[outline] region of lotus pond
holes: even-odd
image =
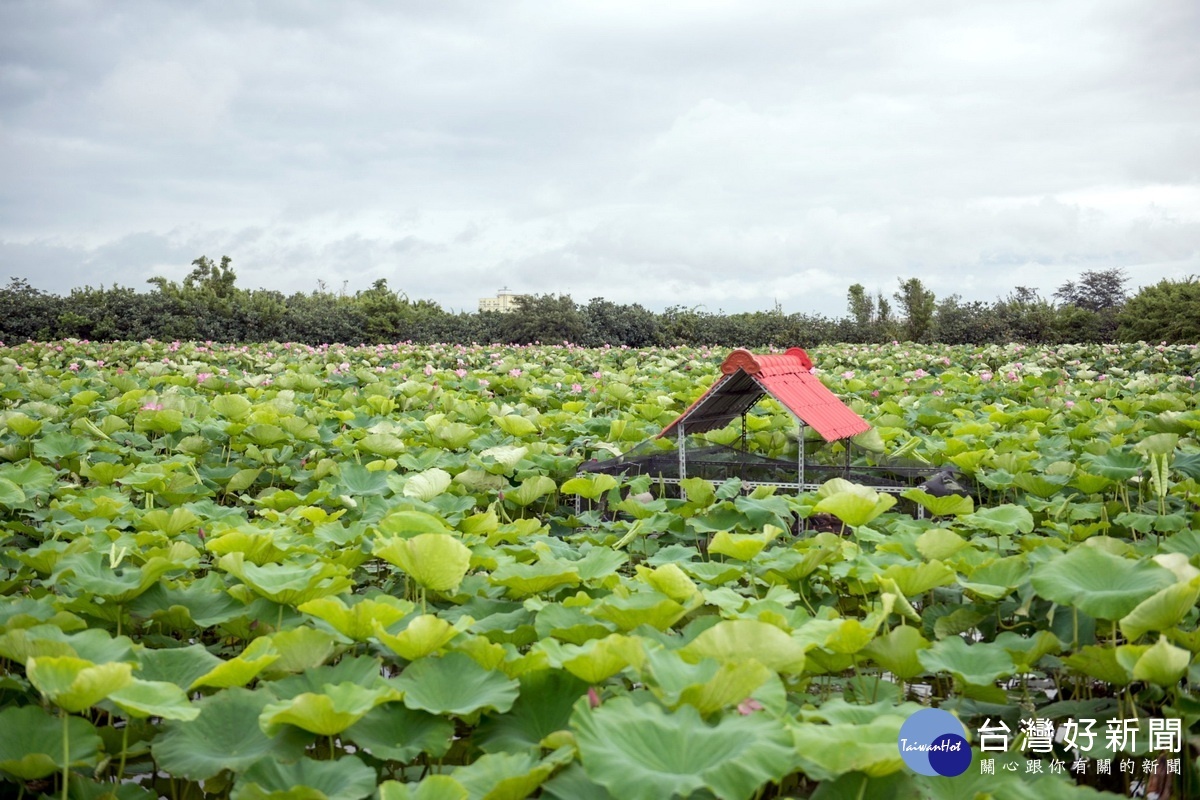
[[[837,480],[802,496],[694,481],[664,493],[648,478],[576,477],[580,461],[625,451],[656,433],[711,384],[725,351],[387,345],[374,347],[57,342],[0,347],[0,788],[6,796],[227,798],[560,799],[967,797],[1078,798],[1157,791],[1196,797],[1200,570],[1200,413],[1196,408],[1197,348],[1153,345],[965,348],[851,345],[812,351],[823,380],[875,426],[857,442],[869,451],[955,466],[977,490],[976,499],[909,493],[903,501]],[[926,705],[951,711],[973,732],[1002,723],[1015,734],[990,775],[976,761],[960,778],[924,777],[905,767],[896,744],[902,722]],[[1037,717],[1059,729],[1074,719],[1182,720],[1178,752],[1152,751],[1145,736],[1121,748],[1099,736],[1089,757],[1134,758],[1158,773],[1074,774],[1051,766],[1072,759],[1060,738],[1034,749],[1021,724]],[[769,455],[797,454],[793,419],[767,402],[749,418],[749,447]],[[741,436],[734,425],[707,438],[725,444]],[[813,515],[837,521],[832,530],[813,531]],[[1182,759],[1178,774],[1166,774],[1166,757]]]

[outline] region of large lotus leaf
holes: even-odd
[[[533,672],[520,676],[520,695],[511,710],[503,714],[486,716],[476,730],[475,743],[486,752],[508,751],[513,752],[537,748],[546,737],[567,728],[574,704],[588,689],[588,683],[562,671],[550,669]]]
[[[1011,535],[1018,531],[1028,533],[1033,530],[1034,524],[1032,516],[1028,510],[1019,506],[1008,504],[989,508],[980,509],[971,514],[959,517],[958,521],[969,528],[980,529],[998,535]]]
[[[84,711],[133,681],[131,664],[120,662],[97,664],[87,660],[68,656],[54,657],[30,658],[26,665],[26,673],[31,683],[49,700],[67,711],[75,713]]]
[[[211,408],[223,417],[237,421],[241,421],[248,417],[252,408],[250,401],[240,394],[224,394],[213,398],[210,403]]]
[[[1131,671],[1134,679],[1169,688],[1178,684],[1188,670],[1192,657],[1190,651],[1171,645],[1165,637],[1161,636],[1157,642],[1139,656]]]
[[[63,768],[63,720],[51,716],[37,705],[16,707],[12,705],[0,712],[0,770],[23,780],[34,780],[48,777]],[[70,767],[89,767],[95,765],[102,742],[93,725],[81,717],[71,716],[67,718],[67,749]]]
[[[617,479],[611,475],[601,473],[597,474],[576,477],[568,480],[563,483],[560,490],[562,494],[578,495],[593,501],[617,486]]]
[[[261,731],[258,720],[263,708],[275,699],[269,694],[232,687],[195,703],[201,712],[196,719],[186,722],[166,722],[163,731],[152,743],[151,750],[160,768],[166,772],[193,780],[206,780],[227,769],[238,773],[268,754],[283,758],[297,757],[303,750],[304,739],[291,729],[271,739]]]
[[[24,493],[20,487],[7,478],[0,477],[0,505],[4,505],[12,508],[24,502],[26,498]]]
[[[881,576],[893,580],[897,588],[907,597],[916,597],[937,587],[948,585],[955,582],[957,575],[955,571],[939,561],[929,561],[916,564],[894,564],[882,571]]]
[[[1091,465],[1088,471],[1115,481],[1123,481],[1133,477],[1142,469],[1145,463],[1144,459],[1135,453],[1111,450],[1101,455],[1086,454],[1082,457]]]
[[[399,455],[407,449],[403,440],[394,434],[384,433],[371,433],[358,441],[357,445],[359,449],[368,453],[386,458],[391,458]]]
[[[519,486],[512,490],[504,493],[505,499],[521,507],[528,506],[540,498],[557,490],[557,484],[550,478],[544,475],[537,475],[523,480]]]
[[[990,561],[971,571],[966,580],[959,579],[963,588],[984,599],[997,600],[1005,597],[1027,580],[1031,572],[1031,568],[1025,554]]]
[[[468,800],[469,795],[467,790],[450,775],[427,775],[416,784],[406,784],[391,780],[381,783],[378,788],[379,800]]]
[[[129,715],[136,718],[158,717],[163,719],[180,720],[194,720],[199,714],[199,709],[190,703],[187,696],[179,686],[172,682],[143,680],[135,678],[131,683],[109,694],[108,698]]]
[[[334,685],[344,683],[352,683],[369,688],[387,684],[381,675],[382,659],[361,655],[350,657],[343,657],[334,664],[319,667],[269,682],[265,688],[277,699],[288,699],[303,693],[321,693],[326,685]]]
[[[365,641],[375,635],[375,625],[379,624],[386,628],[402,619],[415,609],[415,605],[408,601],[386,595],[380,595],[375,597],[359,599],[355,596],[341,597],[326,597],[309,601],[299,606],[298,610],[323,620],[340,633],[355,641]]]
[[[1179,623],[1195,605],[1200,595],[1200,580],[1168,586],[1141,602],[1128,614],[1120,620],[1120,630],[1130,642],[1150,631],[1167,631]]]
[[[961,681],[978,686],[990,686],[997,678],[1010,676],[1017,670],[1011,654],[998,644],[984,642],[968,645],[960,636],[949,636],[927,649],[918,652],[918,660],[925,669],[932,672],[945,671]]]
[[[194,680],[188,688],[192,690],[202,686],[208,686],[220,688],[239,687],[248,683],[280,657],[269,638],[263,637],[252,641],[243,652],[236,657],[222,662]]]
[[[282,763],[274,758],[264,758],[249,767],[237,778],[230,800],[360,800],[374,793],[377,780],[375,771],[355,756],[344,756],[335,761],[316,761],[310,758],[303,758],[291,763]]]
[[[1167,432],[1150,435],[1143,439],[1134,446],[1134,450],[1149,456],[1164,456],[1173,454],[1179,443],[1179,434]]]
[[[610,595],[592,607],[589,612],[598,619],[610,621],[623,631],[631,631],[641,625],[648,625],[659,630],[666,630],[686,614],[689,609],[669,597],[653,590],[646,590],[629,594],[628,596]],[[698,595],[692,601],[698,605],[701,601]]]
[[[280,657],[268,666],[265,676],[270,677],[309,670],[319,666],[326,662],[335,653],[335,638],[325,631],[307,627],[298,627],[277,632],[269,637]]]
[[[854,488],[838,491],[821,499],[814,508],[815,512],[832,514],[844,523],[852,527],[859,527],[867,524],[896,504],[896,499],[893,495],[882,493],[852,484],[847,484]]]
[[[453,422],[444,424],[435,428],[432,432],[438,444],[449,450],[458,450],[464,447],[476,438],[478,434],[475,428],[460,422]]]
[[[448,489],[452,481],[452,476],[444,470],[436,467],[410,476],[405,483],[402,492],[405,497],[410,497],[425,502],[429,502]]]
[[[1150,561],[1135,561],[1114,555],[1094,547],[1079,546],[1033,568],[1032,585],[1040,596],[1065,606],[1072,606],[1097,619],[1116,620],[1126,616],[1142,601],[1175,582],[1175,577],[1171,572]]]
[[[402,697],[397,691],[385,687],[367,688],[352,682],[324,686],[320,693],[305,692],[285,700],[265,706],[259,718],[259,723],[266,735],[274,735],[282,725],[289,724],[318,735],[328,736],[339,734],[360,720],[365,714],[378,705],[398,700]]]
[[[307,565],[299,563],[269,564],[259,565],[245,562],[244,554],[236,552],[222,557],[217,561],[220,568],[236,576],[256,593],[282,605],[298,605],[315,598],[342,593],[353,586],[353,580],[346,575],[346,569],[330,562],[317,560]]]
[[[346,493],[358,497],[381,496],[389,493],[387,475],[381,472],[372,471],[359,464],[351,463],[344,463],[339,466],[339,474],[340,482]]]
[[[904,680],[909,680],[926,672],[918,657],[919,652],[930,647],[930,643],[924,638],[916,627],[908,626],[901,626],[893,629],[888,635],[876,638],[863,648],[863,653],[871,658],[883,668]]]
[[[645,665],[653,678],[653,691],[668,708],[676,708],[684,704],[693,706],[705,716],[739,703],[747,699],[774,675],[772,671],[748,655],[745,661],[720,663],[712,659],[704,659],[697,663],[688,663],[676,651],[656,650],[647,654]]]
[[[505,433],[518,438],[527,436],[537,432],[537,428],[535,424],[527,418],[514,414],[509,414],[502,416],[494,417],[497,424]]]
[[[640,666],[645,656],[641,639],[621,634],[611,634],[603,638],[593,639],[581,645],[560,645],[553,639],[544,639],[537,645],[550,655],[552,663],[559,664],[574,676],[590,684],[598,684],[631,665]]]
[[[257,423],[249,426],[243,431],[243,435],[250,439],[254,444],[264,447],[269,447],[284,441],[290,438],[287,432],[277,425],[266,423]]]
[[[715,534],[709,545],[709,552],[725,555],[740,561],[749,561],[759,554],[769,543],[783,531],[775,525],[768,525],[763,533],[757,534],[734,534],[727,531],[720,531]]]
[[[563,587],[575,587],[580,585],[581,578],[578,568],[573,562],[547,556],[543,556],[533,564],[512,563],[504,564],[493,572],[490,578],[492,584],[506,587],[510,595],[519,598],[550,591]]]
[[[405,692],[404,702],[407,707],[435,714],[451,714],[463,716],[485,709],[492,709],[502,712],[510,710],[518,695],[519,684],[500,673],[484,669],[468,656],[459,652],[452,652],[438,658],[425,658],[408,666],[394,682],[395,687]]]
[[[449,750],[454,732],[454,723],[448,719],[408,708],[398,703],[387,703],[374,708],[344,732],[343,737],[352,741],[366,752],[381,760],[407,762],[424,753],[434,758],[440,758]]]
[[[380,643],[407,660],[413,661],[435,653],[473,623],[473,618],[465,615],[457,619],[453,625],[432,614],[424,614],[416,617],[409,621],[404,630],[396,634],[389,634],[382,624],[375,622],[374,635]]]
[[[488,472],[502,474],[512,472],[518,464],[529,452],[528,447],[511,445],[503,445],[484,449],[479,455]]]
[[[1031,636],[1024,636],[1007,630],[994,638],[993,643],[1002,647],[1011,655],[1019,673],[1031,671],[1036,663],[1044,656],[1061,652],[1063,644],[1050,630],[1040,630]]]
[[[755,620],[741,619],[737,620],[724,620],[705,630],[681,650],[681,654],[690,659],[712,658],[722,663],[739,662],[751,653],[753,658],[776,672],[799,675],[804,669],[806,653],[812,646],[803,644],[773,625]]]
[[[88,439],[60,431],[47,434],[35,442],[33,450],[39,457],[52,462],[62,459],[73,458],[94,448],[94,443]]]
[[[574,754],[569,748],[563,748],[542,759],[530,752],[518,753],[488,753],[470,764],[454,771],[453,776],[467,791],[470,797],[482,800],[525,800],[556,770],[573,760]]]
[[[52,581],[87,591],[116,603],[125,603],[146,591],[165,573],[174,569],[183,569],[185,565],[160,557],[151,558],[142,568],[129,565],[114,567],[108,554],[94,551],[66,556],[58,562]],[[70,581],[65,578],[68,571],[71,575]]]
[[[638,578],[677,602],[686,602],[695,596],[699,590],[696,585],[677,564],[669,562],[652,569],[639,564],[636,569]]]
[[[470,566],[471,551],[451,535],[436,533],[424,533],[408,539],[394,538],[377,540],[373,553],[400,568],[422,586],[433,591],[452,592],[457,590]]]
[[[933,516],[959,516],[970,514],[974,511],[974,503],[971,497],[954,494],[943,496],[935,496],[916,487],[903,492],[901,496],[914,502],[921,506]]]
[[[781,779],[793,769],[795,757],[792,738],[779,721],[765,714],[725,717],[711,725],[704,722],[696,708],[686,705],[671,713],[650,702],[638,705],[628,696],[615,698],[594,709],[585,702],[578,703],[572,718],[582,765],[590,778],[625,800],[652,800],[710,792],[723,800],[743,800],[750,797],[764,784]]]
[[[877,718],[869,724],[836,724],[830,725],[803,723],[791,727],[800,770],[814,780],[828,781],[850,772],[858,772],[874,777],[887,775],[905,768],[897,744],[903,719],[899,716],[885,715]]]

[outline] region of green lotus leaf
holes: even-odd
[[[377,759],[407,762],[424,753],[433,758],[441,758],[450,748],[455,729],[451,720],[421,711],[410,709],[398,703],[387,703],[375,707],[344,732],[343,736]]]
[[[150,717],[185,721],[195,719],[200,710],[190,703],[187,696],[179,686],[172,682],[143,680],[135,678],[132,682],[109,694],[108,698],[131,716],[140,719]]]
[[[690,643],[679,651],[684,657],[690,659],[712,658],[722,663],[737,663],[745,659],[747,654],[753,654],[754,659],[776,672],[798,675],[804,671],[806,652],[813,646],[802,644],[774,625],[754,620],[740,619],[736,620],[724,620],[703,631]]]
[[[196,644],[180,648],[152,649],[143,649],[138,652],[137,659],[140,665],[137,671],[137,677],[147,681],[166,681],[174,684],[182,689],[187,689],[199,678],[225,662],[212,654],[202,645]]]
[[[406,660],[413,661],[435,653],[473,623],[473,618],[465,615],[456,620],[453,625],[434,615],[427,614],[414,617],[400,633],[394,635],[387,632],[384,626],[378,622],[374,623],[374,636],[382,644]]]
[[[1171,572],[1150,561],[1135,561],[1111,554],[1094,547],[1080,546],[1039,565],[1033,569],[1032,584],[1040,596],[1065,606],[1072,606],[1097,619],[1116,620],[1126,616],[1141,602],[1175,582],[1175,577]]]
[[[907,564],[895,564],[888,567],[881,573],[881,577],[893,580],[897,588],[907,597],[916,597],[937,587],[949,585],[956,581],[958,573],[941,562],[934,560],[913,565]]]
[[[291,763],[282,763],[271,757],[260,759],[238,776],[230,800],[360,800],[374,793],[377,781],[375,770],[365,764],[355,756],[344,756],[334,761],[316,761],[307,757]]]
[[[380,595],[370,598],[360,598],[352,595],[347,597],[325,597],[303,603],[298,610],[323,620],[340,633],[355,641],[365,641],[374,636],[376,623],[386,628],[402,619],[415,609],[415,605],[408,601],[386,595]]]
[[[783,531],[774,525],[768,525],[763,533],[757,534],[733,534],[727,531],[718,531],[709,543],[709,552],[725,555],[740,561],[749,561],[756,556]]]
[[[282,725],[289,724],[318,735],[328,736],[339,734],[357,722],[375,706],[401,699],[400,692],[385,687],[367,688],[352,682],[331,685],[325,685],[320,693],[305,692],[285,700],[265,706],[259,717],[259,724],[268,736],[274,735]]]
[[[494,417],[498,426],[507,434],[518,438],[528,436],[537,432],[537,428],[535,424],[527,418],[514,414],[510,414],[504,416]]]
[[[60,431],[46,434],[34,443],[34,453],[41,458],[53,462],[78,456],[93,449],[96,445],[90,440],[64,432]]]
[[[1142,653],[1133,666],[1132,675],[1134,679],[1165,687],[1171,687],[1177,684],[1187,672],[1192,658],[1190,651],[1172,645],[1164,636],[1160,636],[1157,642]]]
[[[598,639],[593,639],[581,645],[559,645],[555,640],[542,640],[538,646],[550,655],[552,662],[560,665],[574,676],[590,684],[599,684],[630,666],[640,666],[645,656],[640,638],[615,633]]]
[[[1004,632],[996,636],[993,643],[1002,647],[1010,654],[1019,672],[1030,672],[1043,656],[1060,653],[1064,644],[1049,630],[1040,630],[1031,636],[1025,636],[1012,632]]]
[[[557,490],[557,484],[550,478],[544,475],[537,475],[523,480],[520,485],[511,491],[505,492],[505,499],[521,507],[526,507],[542,497]]]
[[[344,463],[338,466],[341,486],[345,489],[345,493],[357,497],[380,496],[390,493],[386,474],[369,470],[364,466],[353,463]]]
[[[237,421],[242,421],[248,417],[252,408],[251,402],[241,395],[235,394],[224,394],[214,397],[210,402],[210,406],[216,413],[225,418]]]
[[[587,499],[594,501],[618,485],[615,477],[603,473],[576,477],[564,482],[560,489],[562,494],[578,495]]]
[[[445,775],[428,775],[416,784],[406,784],[395,781],[385,781],[378,786],[379,800],[468,800],[469,795],[467,789],[451,776]]]
[[[206,780],[226,769],[240,772],[267,755],[292,759],[302,753],[305,740],[292,729],[272,738],[262,732],[258,720],[265,706],[275,699],[265,692],[252,692],[238,687],[219,692],[195,703],[201,714],[195,719],[187,722],[168,722],[163,725],[163,731],[152,743],[151,750],[160,768],[172,774],[194,780]]]
[[[440,657],[424,658],[408,666],[394,682],[395,687],[404,692],[404,704],[411,709],[426,711],[433,714],[450,714],[465,716],[484,709],[492,709],[500,712],[509,711],[518,696],[519,684],[500,673],[484,669],[468,656],[458,652],[452,652]]]
[[[520,461],[528,455],[529,449],[523,446],[504,445],[485,449],[479,455],[481,460],[483,460],[488,472],[493,473],[506,474],[512,472]]]
[[[1114,481],[1124,481],[1135,476],[1145,465],[1144,458],[1134,453],[1114,450],[1110,450],[1101,455],[1085,454],[1084,459],[1088,462],[1091,472]]]
[[[677,651],[655,650],[647,653],[644,669],[653,680],[652,691],[667,707],[673,709],[685,704],[693,706],[704,716],[737,704],[747,699],[775,674],[752,657],[740,662],[719,663],[712,659],[704,659],[696,663],[685,661]]]
[[[918,660],[925,669],[932,672],[947,672],[962,682],[979,686],[989,686],[998,678],[1012,675],[1017,669],[1012,657],[1006,649],[998,644],[982,642],[970,646],[960,636],[948,636],[927,649],[918,652]]]
[[[542,759],[532,753],[492,753],[486,754],[470,764],[455,770],[453,776],[467,791],[469,796],[491,800],[523,800],[531,795],[558,769],[573,760],[575,754],[568,748],[564,748]]]
[[[658,591],[666,595],[676,602],[686,602],[692,598],[698,593],[699,589],[696,585],[676,563],[666,563],[652,569],[641,565],[637,565],[637,574],[639,579],[644,581]]]
[[[598,619],[610,621],[623,631],[631,631],[641,625],[648,625],[659,630],[667,630],[690,610],[669,597],[653,590],[633,592],[627,596],[610,595],[592,607],[589,612]],[[700,600],[698,596],[692,600],[698,605]]]
[[[843,482],[850,488],[843,488],[821,499],[814,508],[815,512],[832,514],[847,525],[856,528],[867,524],[896,504],[896,499],[893,495],[877,492],[869,488]],[[822,489],[834,482],[830,481],[825,484]]]
[[[252,680],[280,657],[269,638],[263,637],[252,641],[243,652],[236,657],[221,663],[194,680],[188,688],[193,690],[201,686],[208,686],[220,688],[237,687],[243,686]]]
[[[1028,580],[1032,570],[1025,555],[996,559],[988,562],[970,572],[967,580],[958,579],[963,588],[984,599],[997,600],[1005,597]]]
[[[476,429],[469,425],[458,422],[445,424],[433,430],[433,435],[441,446],[449,450],[458,450],[463,448],[477,437]]]
[[[436,515],[405,508],[387,514],[379,523],[379,528],[382,532],[405,539],[426,533],[453,533],[452,528]]]
[[[791,730],[800,770],[814,780],[830,781],[841,775],[852,772],[878,777],[901,771],[905,767],[897,745],[903,717],[884,714],[868,724],[834,724],[830,725],[803,723],[793,726]]]
[[[357,442],[358,448],[368,453],[386,458],[392,458],[401,454],[407,449],[403,440],[396,435],[385,433],[372,433]]]
[[[779,721],[767,715],[727,716],[710,725],[703,720],[696,709],[686,704],[673,712],[666,712],[654,703],[637,704],[629,696],[615,698],[592,710],[584,700],[577,704],[571,723],[576,735],[581,761],[588,776],[615,796],[632,800],[651,800],[709,792],[724,800],[746,800],[767,782],[778,781],[792,770],[795,758],[792,738]],[[895,754],[895,737],[890,743]]]
[[[1110,647],[1087,645],[1062,660],[1071,669],[1101,681],[1118,686],[1128,685],[1133,679],[1129,670],[1118,661],[1117,651]]]
[[[47,714],[41,707],[33,706],[11,706],[0,711],[0,770],[23,780],[34,780],[48,777],[63,768],[64,745],[63,740],[64,730],[62,720]],[[67,751],[70,762],[69,767],[91,767],[97,763],[102,740],[91,723],[79,717],[71,716],[67,718]]]
[[[552,734],[566,729],[576,701],[587,692],[589,684],[563,671],[551,669],[536,671],[520,676],[520,693],[511,710],[503,714],[486,716],[476,730],[475,741],[484,752],[536,750],[544,739]]]
[[[71,575],[70,584],[116,603],[125,603],[139,596],[157,582],[168,571],[184,569],[184,565],[161,557],[151,558],[141,568],[126,564],[113,568],[109,554],[94,551],[66,556],[58,562],[52,577],[53,581],[68,584],[64,577],[68,571]]]
[[[269,564],[259,565],[246,562],[244,554],[235,551],[220,558],[217,563],[220,568],[236,576],[257,594],[282,605],[298,605],[315,598],[342,593],[353,587],[353,580],[347,576],[347,569],[326,561],[316,561],[306,565],[299,563]]]
[[[306,671],[320,666],[333,656],[335,649],[335,640],[332,635],[324,631],[308,627],[298,627],[273,633],[269,638],[280,657],[268,666],[265,674],[269,677]]]
[[[0,477],[0,505],[4,505],[11,508],[25,502],[26,498],[25,494],[19,486],[7,478]]]
[[[917,628],[910,626],[898,626],[886,635],[876,638],[864,647],[862,651],[882,667],[903,680],[910,680],[926,672],[918,657],[919,652],[930,647],[930,643],[921,634]]]
[[[408,478],[404,485],[403,495],[427,502],[441,494],[450,486],[453,477],[447,472],[439,468],[432,468]]]
[[[686,478],[679,483],[686,494],[688,502],[698,508],[705,508],[711,505],[717,497],[711,482],[702,478]]]
[[[520,598],[551,591],[563,587],[575,587],[580,585],[581,577],[578,569],[573,562],[546,556],[532,564],[508,563],[493,571],[490,577],[491,584],[507,587],[511,596]]]
[[[1019,531],[1026,533],[1033,531],[1034,523],[1032,516],[1028,510],[1023,507],[1008,504],[989,508],[979,509],[973,513],[957,518],[960,523],[974,529],[981,529],[997,535],[1011,535]]]
[[[226,493],[235,493],[243,491],[251,486],[262,472],[262,468],[245,468],[239,470],[229,477],[225,484]]]
[[[1125,637],[1132,641],[1151,631],[1166,631],[1176,626],[1196,604],[1197,599],[1200,598],[1200,582],[1192,581],[1165,587],[1143,601],[1119,621],[1120,628]]]
[[[97,664],[87,660],[68,656],[30,658],[26,665],[26,674],[32,684],[49,700],[68,712],[76,713],[86,710],[132,682],[132,664],[117,662]]]
[[[290,439],[289,434],[280,427],[269,423],[258,423],[247,426],[241,434],[248,438],[257,445],[264,447],[268,447]]]
[[[394,538],[377,540],[373,553],[400,568],[419,584],[428,589],[441,592],[453,592],[457,590],[470,566],[471,551],[451,535],[436,533],[424,533],[408,539]]]
[[[3,422],[7,428],[21,437],[29,438],[42,429],[43,420],[34,420],[24,413],[18,412],[13,412],[5,415]]]
[[[933,516],[960,516],[971,514],[974,510],[974,503],[971,497],[953,494],[944,496],[934,496],[916,487],[903,492],[900,496],[913,501],[922,507]]]

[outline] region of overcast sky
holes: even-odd
[[[293,291],[366,289],[379,277],[413,297],[468,311],[499,288],[640,303],[655,310],[675,304],[730,312],[769,308],[843,315],[851,282],[891,294],[901,278],[916,276],[937,294],[989,301],[1023,284],[1046,294],[1084,270],[1124,267],[1135,286],[1200,273],[1200,4],[1191,0],[1040,0],[1036,2],[650,1],[222,2],[2,0],[0,10],[0,279],[20,275],[47,292],[112,282],[143,288],[154,274],[181,280],[196,256],[232,257],[239,285]]]

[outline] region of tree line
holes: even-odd
[[[774,310],[728,314],[675,305],[657,313],[637,304],[619,304],[597,297],[582,305],[567,295],[521,295],[517,312],[449,312],[430,300],[412,300],[379,279],[368,289],[349,294],[332,292],[323,286],[312,292],[287,295],[274,290],[238,288],[229,256],[217,263],[202,255],[182,282],[151,278],[149,292],[120,286],[76,288],[65,296],[46,293],[15,277],[0,292],[0,342],[73,338],[96,340],[207,340],[225,342],[292,341],[310,343],[450,342],[571,343],[584,346],[713,345],[759,347],[773,344],[906,341],[953,344],[1025,343],[1040,344],[1134,341],[1200,342],[1200,280],[1192,278],[1146,286],[1130,296],[1127,276],[1121,269],[1088,270],[1047,297],[1022,286],[994,302],[965,301],[956,294],[938,299],[918,278],[899,279],[895,293],[869,292],[858,282],[847,289],[847,315],[839,317]]]

